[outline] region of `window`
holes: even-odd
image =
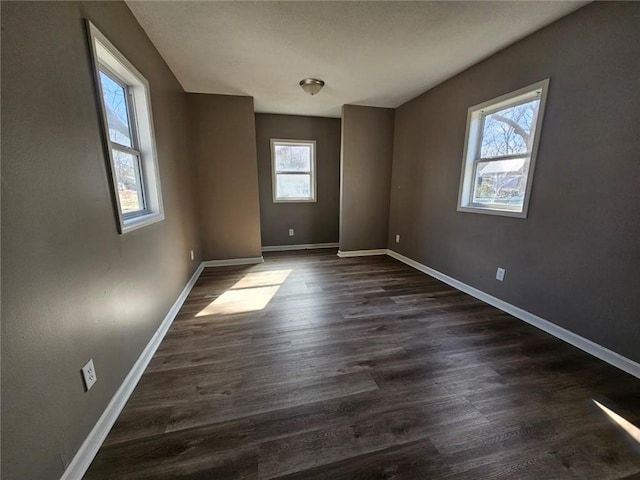
[[[549,79],[535,84],[468,109],[467,129],[459,195],[458,211],[481,213],[526,218],[536,157]]]
[[[283,140],[271,139],[273,202],[316,202],[315,162],[315,141]]]
[[[163,220],[164,216],[158,171],[148,82],[142,75],[109,41],[91,22],[87,22],[96,78],[96,85],[104,131],[105,146],[109,162],[109,170],[112,182],[113,198],[119,223],[119,232],[124,233]]]

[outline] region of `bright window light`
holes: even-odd
[[[91,22],[87,22],[89,39],[94,65],[96,92],[103,129],[103,137],[105,148],[105,156],[108,161],[112,192],[120,233],[124,233],[164,220],[164,214],[155,142],[149,83],[145,78]]]
[[[468,111],[466,139],[459,194],[458,211],[499,215],[525,218],[527,213],[548,85],[548,79],[525,88],[472,107]]]
[[[316,141],[286,140],[271,139],[272,165],[272,177],[273,199],[274,203],[287,202],[316,202],[316,179],[315,172],[316,168],[315,153]]]

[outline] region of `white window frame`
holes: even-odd
[[[317,202],[317,197],[316,193],[317,189],[316,180],[316,140],[311,140],[270,139],[271,151],[272,181],[273,203],[312,203]],[[311,147],[311,171],[288,171],[284,170],[280,171],[276,170],[275,148],[277,145],[292,146],[306,146]],[[298,198],[286,197],[278,197],[277,192],[277,175],[284,174],[290,175],[292,174],[311,175],[311,193],[310,197],[302,197]]]
[[[121,234],[164,220],[164,213],[154,131],[149,84],[145,78],[88,19],[87,26],[90,48],[92,56],[98,107],[103,131],[103,141],[108,162],[113,201],[118,221],[118,229]],[[133,146],[129,147],[111,141],[100,77],[101,70],[112,79],[124,87],[127,94],[127,105]],[[123,213],[118,192],[118,184],[115,172],[113,153],[114,149],[132,155],[138,159],[137,176],[139,183],[139,196],[144,208],[138,211]]]
[[[527,218],[537,154],[542,128],[549,82],[548,78],[523,88],[471,107],[468,110],[465,143],[458,199],[457,211],[521,218]],[[534,134],[530,155],[508,155],[483,159],[480,154],[481,150],[484,119],[486,116],[506,108],[531,101],[539,98],[540,100],[537,117],[533,128]],[[479,162],[508,160],[508,158],[529,156],[529,165],[523,202],[522,211],[503,209],[498,205],[474,203],[473,198],[475,186],[475,171]]]

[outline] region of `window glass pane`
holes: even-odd
[[[274,146],[275,152],[275,165],[276,171],[292,171],[311,172],[311,146],[276,145]]]
[[[473,202],[490,206],[495,205],[503,209],[521,212],[522,210],[529,166],[529,156],[515,159],[478,162],[474,180]]]
[[[311,174],[277,174],[276,177],[277,198],[300,198],[311,199]]]
[[[486,158],[526,153],[531,152],[535,126],[540,100],[536,99],[532,101],[503,109],[486,116],[484,122],[482,134],[481,157]]]
[[[127,108],[126,94],[126,90],[103,71],[100,71],[100,79],[102,87],[104,104],[105,105],[110,141],[129,147],[132,147],[132,137],[129,124]]]
[[[112,151],[114,163],[114,172],[116,177],[118,193],[123,214],[138,211],[144,208],[139,175],[139,159],[134,155],[113,149]]]

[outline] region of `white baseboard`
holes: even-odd
[[[335,248],[339,247],[339,243],[318,243],[314,244],[301,244],[289,245],[267,246],[263,246],[262,249],[263,252],[292,251],[297,250],[318,249],[331,248]]]
[[[205,266],[237,265],[263,263],[263,257],[248,258],[202,262],[198,267],[186,285],[115,394],[96,424],[87,437],[63,474],[60,480],[80,480],[86,472],[110,430],[114,424],[161,342]],[[391,250],[378,249],[357,251],[337,252],[340,257],[351,257],[386,254],[412,267],[538,328],[640,379],[640,364],[589,340],[511,304],[499,299]]]
[[[105,410],[75,455],[63,474],[60,480],[79,480],[83,477],[132,393],[161,342],[187,297],[205,267],[201,263],[193,274],[143,351],[108,404]]]
[[[262,256],[258,257],[251,257],[231,259],[219,260],[215,260],[203,261],[202,263],[204,267],[218,267],[225,266],[242,265],[259,264],[264,262],[264,258]]]
[[[343,251],[339,250],[337,255],[342,258],[357,257],[368,256],[381,255],[385,255],[389,252],[387,249],[373,249],[369,250],[361,250]]]
[[[551,322],[466,284],[389,249],[388,255],[455,288],[468,294],[513,316],[534,326],[584,351],[640,379],[640,364],[579,335],[561,327]]]

